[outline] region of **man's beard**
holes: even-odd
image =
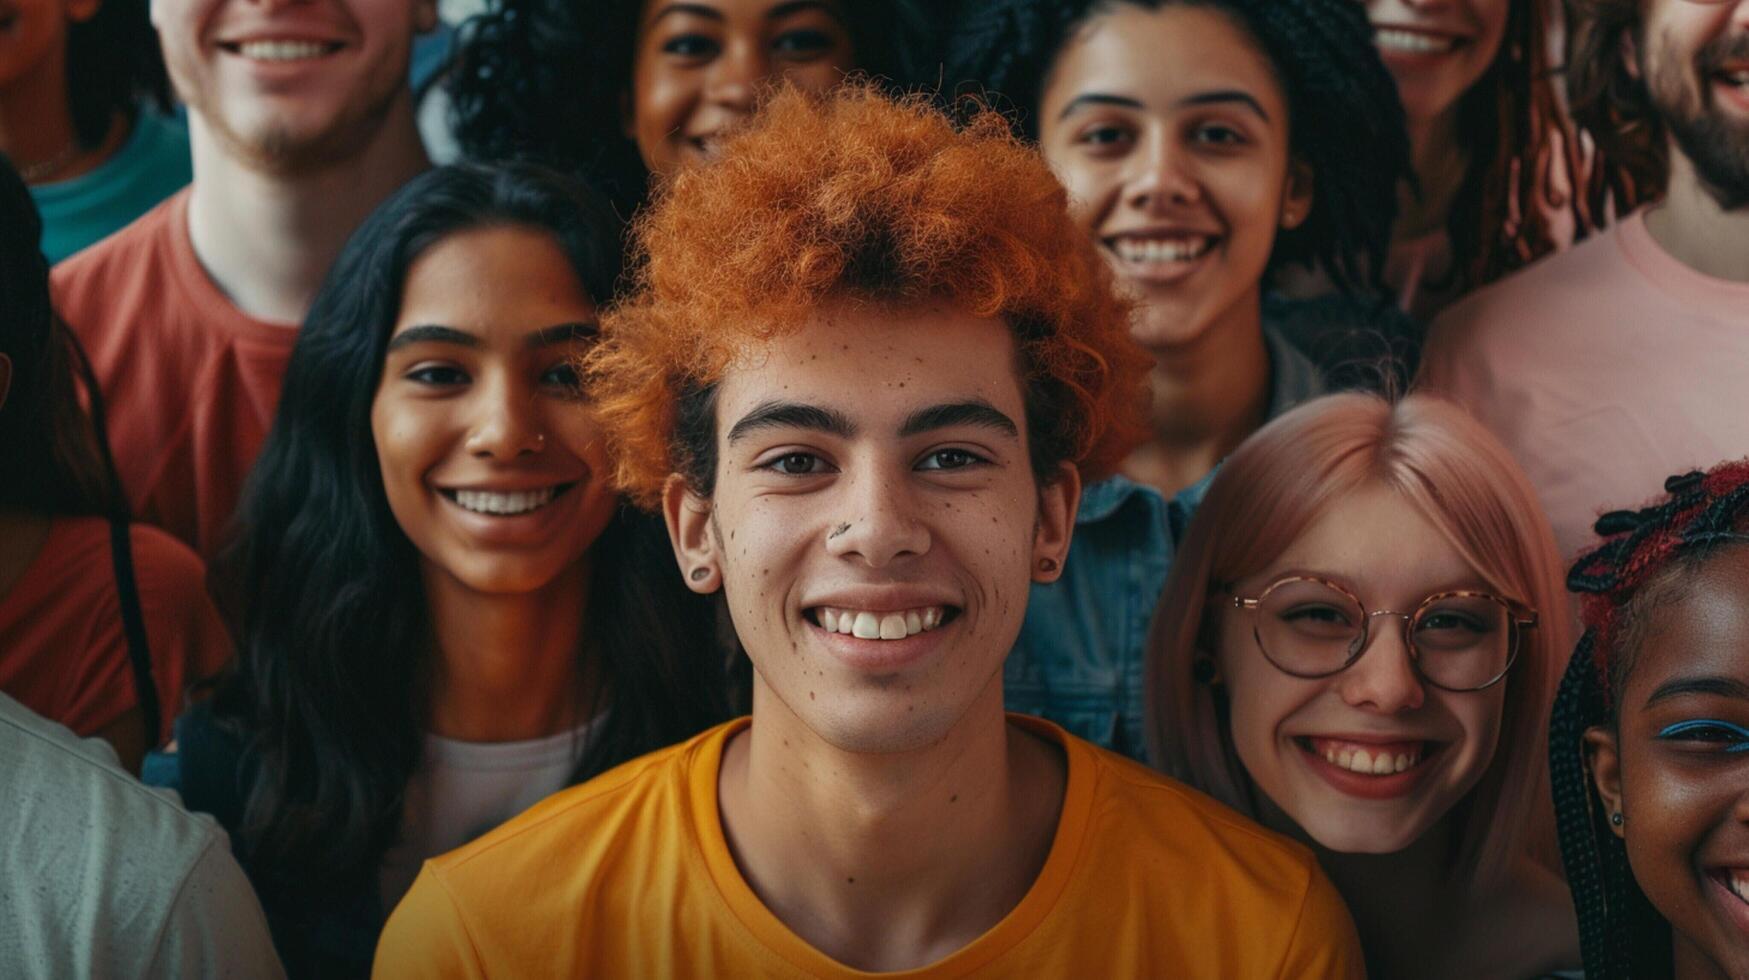
[[[1713,103],[1712,84],[1721,65],[1749,60],[1749,34],[1720,38],[1702,48],[1693,59],[1693,72],[1699,86],[1698,94],[1687,89],[1682,69],[1674,59],[1661,60],[1646,73],[1647,89],[1653,104],[1684,156],[1690,161],[1708,194],[1726,211],[1749,207],[1749,125],[1728,118]]]

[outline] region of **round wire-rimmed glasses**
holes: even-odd
[[[1481,691],[1504,679],[1517,657],[1523,631],[1536,627],[1539,615],[1523,604],[1485,592],[1458,590],[1430,594],[1411,611],[1387,610],[1368,611],[1358,597],[1338,583],[1308,575],[1289,575],[1275,580],[1254,597],[1233,595],[1232,608],[1255,613],[1252,632],[1260,651],[1273,666],[1289,675],[1309,680],[1328,677],[1347,669],[1368,650],[1372,621],[1379,616],[1403,619],[1403,639],[1416,674],[1432,686],[1455,692]]]

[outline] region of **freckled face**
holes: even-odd
[[[824,92],[855,66],[851,41],[838,0],[800,4],[770,0],[649,0],[637,40],[627,131],[651,173],[668,174],[710,160],[727,131],[748,117],[762,88],[781,78],[809,92]]]
[[[451,577],[467,588],[493,594],[532,592],[577,569],[616,509],[601,432],[579,396],[572,363],[594,334],[595,309],[560,247],[544,232],[518,227],[496,227],[459,232],[433,246],[412,264],[370,418],[385,492],[397,521],[431,570]]]
[[[1497,56],[1503,42],[1512,0],[1450,0],[1435,3],[1413,0],[1368,0],[1366,7],[1381,58],[1395,78],[1407,117],[1414,122],[1434,121],[1454,109],[1464,94],[1481,79]]]
[[[1456,693],[1425,684],[1413,669],[1400,618],[1376,617],[1365,653],[1347,669],[1323,679],[1302,679],[1283,673],[1262,656],[1254,633],[1256,612],[1222,610],[1220,616],[1218,664],[1229,696],[1231,736],[1248,775],[1276,807],[1322,846],[1342,853],[1392,853],[1406,848],[1446,816],[1483,775],[1496,753],[1507,679],[1481,691]],[[1429,594],[1462,589],[1492,591],[1425,516],[1392,489],[1375,485],[1334,502],[1270,568],[1236,583],[1235,593],[1253,597],[1283,574],[1310,574],[1344,584],[1368,610],[1414,610]],[[1383,756],[1393,763],[1390,774],[1355,773]],[[1398,772],[1399,756],[1409,764]]]
[[[734,625],[756,668],[755,712],[790,712],[828,743],[847,751],[902,751],[936,743],[977,706],[1000,712],[1002,664],[1019,631],[1036,560],[1047,552],[1060,560],[1068,542],[1040,545],[1041,500],[1052,497],[1045,523],[1063,527],[1063,494],[1079,492],[1072,470],[1057,489],[1041,492],[1030,469],[1016,350],[1005,324],[949,310],[846,307],[833,307],[799,332],[749,353],[719,384],[716,407],[719,461],[709,529]]]
[[[1611,806],[1627,818],[1617,832],[1624,838],[1634,877],[1657,911],[1672,924],[1679,976],[1749,976],[1749,656],[1749,549],[1736,545],[1709,561],[1681,587],[1681,600],[1657,607],[1622,694],[1617,738],[1619,794]]]
[[[1310,182],[1291,178],[1288,110],[1271,65],[1249,36],[1223,12],[1191,6],[1169,6],[1153,11],[1122,5],[1088,23],[1060,52],[1040,100],[1040,149],[1070,194],[1073,217],[1099,245],[1118,276],[1144,303],[1133,333],[1141,344],[1157,351],[1194,343],[1238,309],[1254,308],[1278,231],[1303,221],[1310,207]]]

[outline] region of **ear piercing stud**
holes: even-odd
[[[1611,824],[1617,827],[1623,826],[1625,822],[1625,816],[1618,811],[1611,814],[1610,819]]]
[[[696,567],[690,573],[690,579],[695,582],[700,582],[706,579],[710,574],[709,568],[705,567]]]
[[[1056,572],[1060,564],[1053,558],[1046,557],[1039,560],[1038,565],[1041,572],[1048,573]]]

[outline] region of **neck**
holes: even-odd
[[[1749,206],[1726,211],[1710,194],[1689,161],[1672,142],[1670,149],[1670,177],[1665,197],[1646,216],[1648,231],[1659,245],[1677,260],[1703,274],[1732,282],[1749,283]]]
[[[577,716],[579,706],[590,703],[592,676],[579,676],[579,648],[582,641],[589,574],[586,564],[580,561],[539,591],[516,594],[485,594],[464,585],[447,572],[426,564],[423,575],[436,649],[428,726],[434,734],[467,742],[503,742],[535,739],[566,732],[587,720]]]
[[[43,166],[50,170],[28,182],[34,184],[70,179],[94,168],[115,151],[127,129],[123,116],[116,117],[100,146],[88,150],[77,146],[77,135],[70,107],[63,47],[0,90],[0,151],[22,174]]]
[[[1673,964],[1672,977],[1676,980],[1730,980],[1731,974],[1710,956],[1679,930],[1672,929]]]
[[[1469,154],[1459,139],[1456,105],[1430,120],[1410,120],[1408,125],[1412,168],[1419,189],[1413,188],[1406,182],[1401,186],[1398,197],[1398,213],[1393,230],[1393,240],[1400,241],[1421,237],[1444,229],[1469,164]]]
[[[1018,905],[1048,857],[1067,783],[1059,749],[1006,724],[998,674],[952,731],[931,745],[901,752],[840,751],[816,735],[756,677],[752,727],[729,744],[718,778],[723,828],[742,872],[761,901],[801,939],[841,963],[864,970],[902,970],[932,963],[969,944]]]
[[[1123,465],[1125,476],[1156,488],[1169,497],[1200,479],[1262,424],[1269,408],[1271,367],[1262,329],[1260,293],[1254,291],[1190,344],[1153,350],[1157,361],[1150,377],[1153,439],[1135,452]]]
[[[1448,871],[1452,843],[1449,821],[1442,821],[1403,851],[1386,854],[1334,853],[1310,841],[1321,865],[1348,904],[1368,960],[1368,974],[1380,976],[1413,976],[1417,959],[1448,944],[1453,934],[1445,927],[1459,919],[1463,898],[1451,887]]]
[[[293,174],[270,171],[233,154],[211,133],[198,112],[190,112],[190,137],[194,174],[189,211],[190,232],[196,255],[211,278],[242,312],[257,319],[283,323],[301,322],[327,270],[352,232],[381,201],[430,165],[414,124],[410,96],[403,93],[369,142],[354,156],[321,169]]]

